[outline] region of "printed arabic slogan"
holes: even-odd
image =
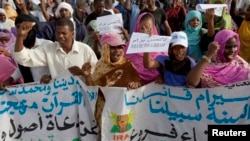
[[[250,100],[249,89],[250,81],[241,82],[236,84],[209,89],[197,89],[177,88],[151,83],[138,89],[129,91],[125,88],[111,87],[87,87],[79,78],[68,74],[57,78],[47,85],[42,85],[34,83],[25,85],[17,85],[13,87],[9,87],[6,91],[0,91],[0,140],[3,141],[88,141],[96,141],[98,130],[94,118],[94,110],[99,88],[103,93],[106,99],[106,104],[104,108],[102,120],[102,141],[178,141],[182,140],[197,141],[207,141],[207,125],[234,124],[249,124],[250,115],[249,110]]]
[[[8,91],[0,91],[0,140],[3,141],[81,141],[94,141],[97,137],[97,127],[94,119],[93,112],[97,94],[97,88],[86,87],[79,78],[68,75],[54,80],[48,85],[31,84],[29,85],[18,85],[15,87],[8,88]]]
[[[170,86],[156,84],[152,83],[135,90],[126,91],[126,89],[121,90],[120,88],[102,88],[102,90],[106,99],[106,104],[103,113],[103,123],[102,136],[104,141],[183,141],[207,141],[208,129],[208,125],[243,124],[250,124],[250,94],[249,90],[250,81],[246,81],[222,87],[207,89],[193,89],[169,87]]]

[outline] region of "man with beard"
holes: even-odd
[[[51,74],[51,78],[54,78],[59,75],[67,69],[74,75],[82,75],[81,66],[89,61],[93,66],[93,70],[97,61],[97,57],[93,51],[89,46],[84,43],[74,40],[74,26],[71,20],[64,18],[60,18],[56,23],[56,27],[55,34],[57,41],[53,42],[46,42],[42,44],[38,47],[34,49],[28,49],[23,46],[25,40],[28,34],[32,29],[35,25],[35,22],[23,22],[17,25],[17,36],[16,41],[15,48],[13,52],[13,56],[18,63],[24,66],[35,67],[44,66],[48,66]]]

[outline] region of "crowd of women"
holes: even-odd
[[[24,3],[19,0],[15,0],[12,4],[17,7],[10,7],[12,3],[6,2],[0,10],[0,74],[1,90],[6,86],[37,81],[37,76],[42,83],[48,83],[61,72],[58,68],[52,68],[49,64],[54,61],[65,65],[61,69],[69,70],[73,75],[81,75],[82,80],[88,85],[114,87],[126,87],[129,89],[135,89],[153,82],[179,87],[200,88],[209,88],[247,80],[250,79],[250,11],[250,7],[244,8],[238,6],[241,1],[233,0],[207,0],[206,3],[226,4],[229,6],[223,9],[222,16],[216,16],[213,8],[209,9],[205,12],[201,12],[185,7],[186,1],[178,0],[173,0],[170,4],[160,2],[159,6],[155,0],[125,1],[120,0],[116,4],[112,1],[108,0],[94,0],[89,6],[85,1],[77,0],[75,8],[71,6],[71,1],[61,2],[54,2],[41,0],[39,5],[42,15],[38,16],[34,14],[35,9],[30,8],[31,3]],[[145,33],[151,35],[171,36],[169,49],[164,52],[146,52],[126,54],[130,43],[130,37],[133,32]],[[122,13],[124,22],[124,26],[120,27],[121,33],[110,32],[100,35],[97,27],[96,18],[102,16],[115,14]],[[65,59],[57,60],[53,55],[50,59],[56,59],[51,61],[45,57],[52,54],[48,48],[44,49],[36,49],[43,47],[42,43],[37,43],[41,39],[52,48],[54,43],[63,49]],[[101,114],[105,101],[104,97],[99,93],[95,114],[98,125],[101,125],[100,121]],[[77,58],[69,57],[76,52],[80,52],[75,46],[82,48],[89,47],[92,51],[85,52],[84,56],[93,56],[76,63]],[[36,75],[37,70],[27,72],[35,68],[37,69],[43,69],[38,67],[50,67],[46,70],[55,70],[55,72],[43,71]],[[73,58],[72,64],[63,62]],[[28,55],[29,58],[19,55],[19,51],[24,55]],[[32,75],[34,77],[29,81],[25,81]],[[67,20],[73,22],[68,24]],[[51,13],[48,12],[51,7]],[[129,20],[135,20],[133,23]],[[31,69],[23,69],[27,67]]]

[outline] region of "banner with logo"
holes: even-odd
[[[250,124],[250,81],[246,81],[235,84],[216,88],[204,89],[198,89],[178,88],[152,83],[135,90],[129,90],[118,88],[101,88],[105,96],[106,102],[103,113],[102,138],[105,141],[183,141],[187,140],[192,141],[207,141],[208,125],[223,125]]]
[[[0,91],[0,140],[5,141],[89,141],[96,141],[98,130],[94,117],[94,113],[99,87],[106,99],[106,104],[103,111],[102,124],[102,140],[105,141],[173,141],[187,140],[194,141],[207,141],[207,125],[225,125],[250,124],[250,94],[249,90],[250,81],[247,81],[221,87],[208,89],[196,89],[178,88],[152,83],[135,90],[127,90],[126,88],[110,87],[87,86],[77,77],[69,75],[65,75],[51,81],[48,85],[33,83],[9,87],[4,91]]]

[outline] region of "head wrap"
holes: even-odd
[[[97,30],[97,21],[95,20],[91,20],[88,24],[87,28],[89,28],[90,27],[95,33]]]
[[[12,8],[10,4],[6,2],[5,8],[6,14],[8,18],[16,18],[18,15],[15,9]]]
[[[4,14],[7,18],[8,17],[5,10],[2,8],[0,8],[0,13]],[[4,23],[5,21],[4,22],[0,21],[0,23]]]
[[[1,8],[0,9],[0,13],[3,13],[6,17],[7,15],[5,9]]]
[[[212,87],[220,85],[226,85],[228,84],[246,80],[249,79],[250,69],[249,64],[240,57],[237,55],[239,51],[240,47],[240,43],[238,34],[230,30],[225,29],[220,31],[215,35],[214,41],[217,41],[220,46],[220,48],[217,53],[217,54],[210,65],[206,67],[206,68],[203,73],[204,78],[202,80],[202,86],[205,87]],[[235,38],[237,43],[237,53],[236,51],[233,58],[229,63],[224,56],[225,47],[227,42],[230,38]],[[214,81],[219,84],[216,84],[212,83]],[[207,78],[211,78],[212,79],[207,79]]]
[[[138,16],[135,27],[134,26],[134,31],[132,32],[139,32],[140,22],[141,24],[141,19],[147,14],[151,15],[153,20],[154,20],[154,24],[155,24],[155,20],[153,15],[151,13],[145,12],[143,13],[142,13]],[[153,35],[158,35],[157,29],[155,25],[153,28]]]
[[[61,2],[58,6],[55,12],[56,17],[60,17],[60,10],[63,8],[68,9],[72,16],[74,11],[71,5],[66,2]]]
[[[230,30],[224,29],[226,30],[222,30],[217,33],[214,38],[214,41],[217,41],[220,46],[220,48],[217,53],[218,59],[220,59],[216,61],[223,62],[221,63],[227,62],[225,57],[224,56],[225,47],[227,42],[230,38],[235,38],[237,43],[237,51],[234,55],[234,59],[239,52],[240,48],[240,44],[239,35],[236,33]]]
[[[0,46],[6,48],[9,52],[10,50],[10,45],[14,43],[15,43],[16,39],[15,35],[11,33],[12,32],[6,29],[0,29],[0,39],[2,37],[6,37],[10,40],[6,43],[4,43],[0,42]]]
[[[202,27],[202,17],[200,12],[195,10],[192,10],[188,12],[185,19],[184,24],[185,28],[184,32],[185,31],[188,37],[189,43],[190,44],[195,45],[199,44],[200,40],[200,31]],[[199,18],[197,19],[201,22],[200,23],[196,28],[191,27],[189,23],[189,21],[193,19],[194,18]]]
[[[185,30],[184,31],[187,35],[188,39],[189,51],[190,56],[194,57],[198,61],[200,60],[202,55],[201,52],[200,47],[200,43],[201,35],[200,37],[202,25],[202,17],[200,12],[195,10],[192,10],[187,13],[184,23]],[[191,27],[189,23],[189,21],[193,19],[193,18],[197,18],[199,20],[200,24],[195,28]]]

